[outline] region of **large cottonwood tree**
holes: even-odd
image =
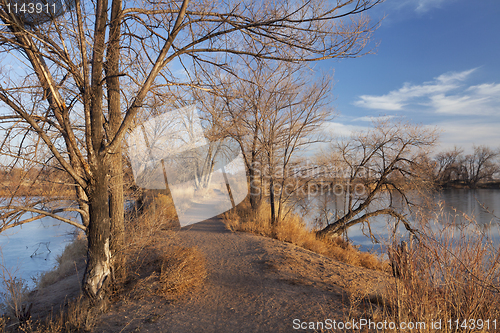
[[[57,161],[56,166],[68,173],[75,185],[79,206],[75,209],[83,216],[80,228],[86,231],[89,248],[83,287],[89,298],[100,300],[104,298],[113,279],[120,275],[120,249],[123,244],[123,200],[121,150],[125,136],[151,95],[168,92],[172,86],[204,86],[192,73],[198,68],[206,65],[228,67],[224,55],[242,55],[280,61],[308,61],[332,58],[355,57],[363,53],[374,26],[363,13],[377,4],[380,0],[296,1],[169,1],[75,0],[69,11],[50,20],[37,21],[21,13],[14,13],[8,5],[10,0],[0,3],[0,52],[3,57],[0,88],[4,142],[18,146],[13,158],[24,159],[29,149],[34,159],[43,164],[47,157]],[[36,214],[51,214],[58,218],[58,212],[27,206],[9,205],[2,210],[3,229],[23,223],[21,212],[30,210]],[[13,134],[29,136],[30,140],[14,139]],[[42,159],[38,154],[41,146],[46,154]]]

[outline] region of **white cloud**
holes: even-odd
[[[498,94],[500,94],[500,84],[490,83],[488,84],[483,84],[469,87],[467,90],[473,93],[475,93],[479,95],[494,96]]]
[[[439,8],[446,2],[450,2],[450,0],[416,0],[414,1],[416,6],[415,11],[419,13],[423,13],[428,11],[434,8]]]
[[[374,109],[393,111],[403,110],[405,106],[416,99],[430,96],[438,94],[443,94],[459,88],[471,73],[475,71],[475,69],[471,69],[463,72],[452,72],[443,74],[439,76],[432,81],[426,82],[420,85],[413,85],[409,83],[404,83],[402,88],[381,96],[365,95],[359,96],[359,100],[354,102],[354,105],[365,108]]]
[[[490,114],[493,108],[492,106],[488,105],[489,98],[466,95],[455,95],[447,96],[443,94],[439,94],[434,96],[430,97],[431,101],[430,105],[434,110],[437,113],[453,115],[476,115],[481,114],[483,115]]]
[[[449,3],[455,0],[399,0],[391,3],[393,7],[397,9],[406,8],[410,8],[416,12],[422,14],[436,8],[441,8],[445,3]]]
[[[488,115],[497,114],[500,110],[500,84],[492,83],[486,83],[478,85],[471,86],[459,93],[454,95],[450,95],[438,94],[430,97],[431,102],[430,106],[434,109],[436,113],[458,115],[458,114],[467,115]]]
[[[384,116],[376,116],[378,117],[370,116],[365,116],[353,119],[352,121],[358,121],[371,122],[379,120],[382,121],[388,120],[397,117],[393,115],[386,115]]]
[[[405,82],[401,88],[380,96],[366,95],[361,95],[354,105],[365,108],[392,111],[401,111],[410,106],[423,106],[438,114],[457,115],[488,115],[499,112],[500,108],[500,84],[494,83],[486,83],[470,86],[465,85],[466,81],[475,70],[474,68],[469,70],[460,72],[449,72],[436,77],[433,81],[425,82],[419,85],[413,85]]]
[[[404,105],[399,97],[390,94],[389,95],[377,96],[364,95],[360,96],[360,100],[354,102],[354,105],[361,107],[373,109],[385,110],[394,111],[401,110]]]
[[[465,120],[449,120],[438,123],[436,125],[443,130],[440,141],[440,146],[436,151],[451,149],[455,146],[463,147],[467,152],[471,152],[473,148],[473,145],[486,145],[492,148],[498,148],[498,144],[500,141],[500,131],[497,130],[500,126],[500,121],[491,118],[489,122],[485,122]]]
[[[338,122],[328,122],[322,125],[322,132],[329,135],[333,137],[349,137],[352,133],[362,131],[366,131],[371,127],[367,126],[350,125]]]
[[[458,81],[465,81],[468,77],[468,76],[474,72],[477,68],[472,69],[460,72],[451,72],[445,73],[437,77],[436,80],[444,84],[452,84]]]

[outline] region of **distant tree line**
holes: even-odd
[[[441,186],[445,186],[464,185],[472,188],[476,188],[482,184],[493,181],[500,173],[500,166],[498,158],[500,155],[499,149],[493,149],[482,145],[480,146],[474,146],[472,154],[465,154],[463,149],[455,147],[454,149],[442,152],[436,155],[435,159],[436,163],[436,181]]]

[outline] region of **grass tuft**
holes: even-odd
[[[125,252],[128,272],[124,287],[125,294],[134,299],[149,297],[154,295],[163,296],[167,298],[174,298],[186,291],[201,285],[207,274],[204,255],[195,248],[187,248],[177,246],[175,229],[179,226],[175,218],[175,211],[171,197],[160,194],[152,200],[148,206],[144,208],[141,215],[133,219],[127,224],[128,246]]]

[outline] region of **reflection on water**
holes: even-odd
[[[446,221],[464,221],[469,218],[474,219],[481,230],[487,233],[497,247],[500,243],[500,218],[500,190],[496,189],[478,189],[474,190],[466,189],[448,189],[435,194],[434,202],[442,204],[444,216]],[[310,226],[314,226],[317,218],[322,214],[322,221],[325,222],[325,216],[328,216],[330,223],[334,221],[337,216],[341,216],[344,210],[344,201],[342,196],[336,196],[329,193],[315,197],[311,197],[302,204],[307,212],[304,216]],[[359,224],[352,227],[348,230],[348,237],[354,244],[359,245],[362,250],[369,250],[380,251],[381,245],[375,245],[367,235],[370,235],[366,225]],[[394,221],[389,221],[387,216],[380,215],[371,219],[371,232],[380,240],[386,239],[393,230]],[[408,233],[401,224],[397,229],[397,234],[401,237],[406,237]],[[471,233],[475,231],[470,227],[466,230]],[[445,221],[439,220],[432,222],[442,223]]]
[[[499,218],[495,216],[500,216],[500,204],[500,190],[492,189],[478,189],[474,190],[462,189],[448,189],[441,192],[437,195],[437,200],[441,200],[445,202],[444,210],[451,215],[459,217],[465,213],[470,217],[474,218],[479,224],[487,226],[499,222]]]

